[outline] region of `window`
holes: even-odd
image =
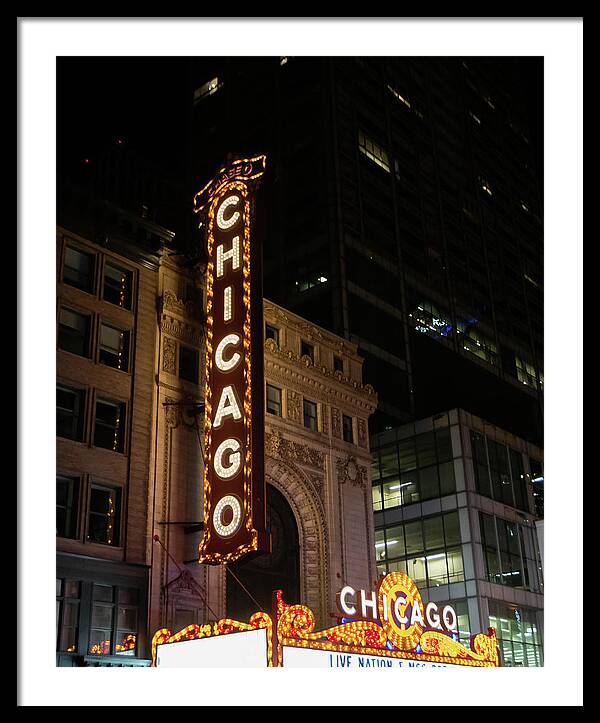
[[[104,279],[103,296],[104,300],[125,309],[131,309],[132,291],[132,272],[112,264],[106,263],[104,270]]]
[[[385,509],[451,494],[456,491],[452,446],[449,428],[442,428],[435,431],[416,436],[380,450],[381,470],[382,481],[377,483],[382,484],[381,495],[381,503]]]
[[[57,651],[75,653],[79,651],[77,645],[79,621],[80,593],[80,582],[78,581],[56,578],[56,632],[57,638],[56,647]]]
[[[123,452],[124,448],[125,430],[125,403],[98,397],[96,404],[96,411],[94,435],[94,445],[117,452]]]
[[[198,384],[199,380],[199,353],[197,349],[193,349],[180,344],[179,349],[179,378]]]
[[[64,307],[60,309],[58,335],[58,345],[59,349],[85,357],[89,357],[89,344],[90,316],[86,314],[82,314],[73,310]]]
[[[411,108],[411,104],[409,100],[405,97],[402,96],[399,92],[395,90],[392,86],[388,85],[387,87],[394,96],[395,97],[408,108]]]
[[[314,402],[304,399],[303,402],[303,410],[304,426],[312,431],[317,431],[317,406]]]
[[[515,360],[518,380],[527,386],[535,389],[537,387],[536,374],[534,366],[518,357],[519,356],[515,356]]]
[[[193,101],[194,105],[195,105],[207,97],[215,93],[224,84],[217,76],[195,90],[193,96]]]
[[[94,293],[94,255],[83,252],[71,247],[67,246],[65,252],[63,270],[63,282],[89,293]]]
[[[383,573],[397,570],[406,572],[418,585],[429,586],[437,586],[464,580],[464,573],[458,517],[457,511],[405,523],[401,525],[376,531],[376,556],[378,563],[378,569]]]
[[[267,324],[265,326],[265,339],[272,339],[278,347],[279,345],[279,329],[271,325]]]
[[[334,371],[343,373],[343,360],[340,356],[334,355],[333,359]]]
[[[314,363],[314,346],[307,342],[301,340],[301,349],[300,356],[308,356]]]
[[[82,442],[83,432],[85,393],[83,390],[57,385],[57,420],[56,424],[57,432],[57,436],[66,438]]]
[[[77,522],[79,487],[79,478],[57,475],[56,480],[56,536],[61,537],[75,539],[77,536]]]
[[[342,424],[343,438],[345,442],[353,443],[353,426],[352,417],[342,414]]]
[[[130,333],[102,323],[100,329],[99,354],[99,362],[108,366],[124,371],[128,371],[129,351],[129,341]]]
[[[480,512],[480,522],[481,536],[488,581],[498,584],[535,591],[540,590],[539,560],[535,542],[536,538],[532,528],[488,515]]]
[[[120,489],[92,483],[91,487],[87,539],[91,542],[115,546],[119,545],[120,527],[120,513],[121,493]]]
[[[530,459],[531,481],[535,506],[536,514],[539,518],[544,518],[544,478],[542,462],[531,458]]]
[[[137,647],[138,599],[138,591],[132,588],[114,587],[107,585],[94,584],[92,592],[92,608],[89,650],[89,654],[104,655],[120,655],[135,656]]]
[[[543,665],[543,651],[540,627],[537,618],[537,613],[534,609],[518,608],[503,601],[488,600],[489,614],[489,626],[495,628],[502,656],[502,665],[508,667],[537,667]]]
[[[389,173],[390,171],[390,166],[388,154],[383,148],[369,138],[361,131],[359,131],[358,138],[359,150],[367,157]]]
[[[524,510],[529,511],[529,505],[527,489],[521,453],[471,430],[471,442],[474,468],[477,491],[481,494],[508,505]]]
[[[457,330],[462,336],[462,342],[464,350],[485,361],[492,365],[496,365],[497,353],[497,346],[491,339],[476,329],[469,327],[463,322],[458,322]]]
[[[282,408],[281,389],[280,389],[267,383],[266,388],[266,398],[267,412],[280,417],[282,416]]]
[[[297,292],[304,292],[319,285],[327,282],[328,278],[320,271],[304,277],[295,281],[295,288]]]

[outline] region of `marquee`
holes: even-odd
[[[153,666],[157,664],[157,646],[185,640],[195,640],[259,630],[266,630],[267,647],[265,665],[269,667],[334,667],[338,668],[385,667],[443,667],[448,666],[499,667],[500,660],[495,628],[471,636],[469,648],[459,642],[451,613],[446,611],[446,628],[438,618],[439,611],[429,603],[425,606],[414,582],[405,573],[393,572],[382,579],[376,592],[377,616],[351,620],[342,618],[340,624],[316,631],[314,614],[307,606],[285,604],[282,591],[274,592],[272,613],[257,612],[245,623],[227,618],[207,625],[191,625],[174,634],[168,629],[157,630],[152,641]],[[345,604],[349,604],[349,591],[345,590]],[[229,664],[234,668],[237,662],[232,658]]]

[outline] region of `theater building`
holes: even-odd
[[[314,611],[319,625],[326,626],[335,610],[335,594],[345,583],[370,590],[377,578],[371,490],[368,421],[378,402],[374,389],[362,383],[362,360],[355,345],[268,301],[264,301],[265,431],[265,474],[267,485],[267,521],[274,545],[272,553],[232,564],[230,574],[221,566],[198,565],[198,545],[202,535],[202,456],[204,311],[202,267],[187,265],[169,251],[173,235],[169,230],[103,202],[84,204],[76,198],[60,207],[57,234],[57,472],[56,476],[57,564],[57,666],[149,664],[151,634],[160,627],[177,628],[227,615],[243,620],[259,606],[268,609],[272,589],[283,588],[288,602],[304,603]]]

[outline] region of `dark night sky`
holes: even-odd
[[[60,169],[81,162],[83,158],[93,159],[105,145],[122,138],[129,147],[140,152],[147,159],[154,160],[175,176],[185,170],[185,149],[183,144],[187,131],[187,119],[190,106],[188,87],[188,62],[186,58],[172,57],[70,57],[57,59],[57,164]]]
[[[96,57],[57,57],[57,165],[59,171],[81,163],[83,158],[94,158],[103,146],[122,138],[129,148],[136,150],[145,158],[156,162],[167,176],[181,180],[185,178],[187,161],[185,143],[187,135],[191,102],[191,85],[189,79],[189,60],[185,57],[148,56],[144,57]],[[530,137],[540,175],[540,188],[543,189],[543,58],[506,58],[507,69],[514,82],[515,93],[523,98],[528,115]]]

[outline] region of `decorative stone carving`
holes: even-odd
[[[349,482],[356,486],[365,487],[367,482],[367,468],[358,464],[354,456],[349,455],[344,459],[339,457],[336,462],[336,467],[338,479],[341,484]]]
[[[167,427],[178,427],[180,420],[180,409],[178,400],[166,397],[164,403],[165,423]]]
[[[321,417],[322,429],[323,434],[329,434],[329,413],[328,408],[326,404],[322,404],[322,413]]]
[[[166,315],[162,315],[160,322],[161,331],[166,334],[194,346],[199,346],[203,338],[203,331],[182,321]]]
[[[199,319],[202,318],[202,313],[195,302],[191,300],[185,301],[178,299],[172,291],[165,290],[162,297],[162,309],[165,310],[174,312],[184,316],[189,316],[195,319]]]
[[[358,418],[358,446],[366,449],[368,445],[367,440],[367,424],[365,420],[361,418]]]
[[[174,375],[176,374],[176,364],[177,344],[175,340],[165,337],[163,340],[163,353],[162,370]]]
[[[265,434],[265,449],[266,455],[276,458],[323,470],[325,456],[323,452],[306,445],[305,445],[285,439],[279,431]]]
[[[304,473],[308,478],[314,487],[322,501],[325,501],[325,486],[324,479],[323,475],[312,472],[305,471]]]
[[[332,434],[334,437],[341,438],[341,421],[340,410],[335,407],[331,407],[332,421]]]
[[[297,423],[301,423],[301,396],[295,392],[287,389],[287,418]]]
[[[278,349],[278,345],[276,343],[274,339],[270,338],[267,338],[264,343],[264,347],[266,351],[274,352]]]
[[[301,363],[305,365],[304,366],[308,367],[313,366],[313,361],[309,355],[302,355],[300,358]]]

